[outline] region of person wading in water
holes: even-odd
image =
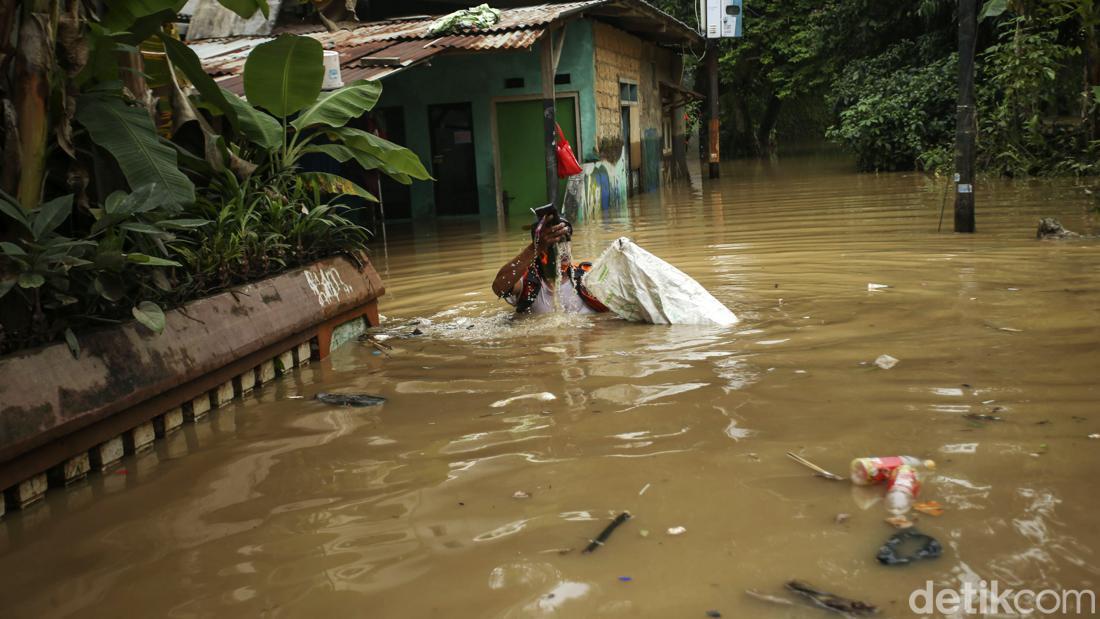
[[[587,313],[607,312],[607,308],[586,290],[582,282],[583,275],[591,268],[591,263],[574,264],[568,261],[559,260],[558,243],[569,240],[572,232],[572,224],[560,218],[555,210],[542,216],[532,228],[532,242],[526,245],[518,255],[499,270],[492,285],[493,292],[515,307],[517,313],[544,313],[555,311],[554,295],[556,290],[561,309],[568,312]],[[555,276],[555,269],[560,269],[559,276]]]

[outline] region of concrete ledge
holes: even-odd
[[[384,293],[383,283],[364,256],[362,266],[340,256],[188,304],[183,309],[166,312],[167,328],[157,336],[135,322],[79,336],[83,353],[74,360],[64,343],[0,358],[0,488],[9,488],[84,452],[98,471],[121,458],[124,436],[155,418],[155,434],[168,434],[180,416],[193,420],[209,412],[212,403],[223,404],[228,393],[246,392],[250,372],[255,386],[295,367],[303,344],[312,351],[311,338],[321,359],[330,352],[332,330],[347,321],[365,318],[377,325],[377,298]]]

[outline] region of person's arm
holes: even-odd
[[[492,286],[493,293],[500,297],[511,295],[518,295],[522,290],[522,282],[528,268],[536,258],[536,248],[534,244],[529,242],[515,258],[504,265],[498,272]],[[560,223],[542,232],[538,240],[538,251],[543,252],[550,246],[562,240],[569,232],[568,224]]]
[[[518,295],[521,291],[523,277],[526,273],[528,268],[535,258],[535,248],[533,243],[529,243],[514,259],[504,265],[498,272],[491,288],[496,296],[501,297],[509,295]]]

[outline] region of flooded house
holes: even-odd
[[[556,119],[584,169],[558,191],[582,217],[594,209],[606,210],[622,205],[628,194],[653,190],[684,172],[686,134],[685,105],[699,95],[683,87],[684,54],[701,52],[703,40],[694,29],[641,0],[586,0],[578,2],[500,8],[497,23],[472,31],[438,31],[436,19],[459,6],[428,1],[411,6],[418,10],[438,9],[428,16],[393,16],[365,21],[340,21],[335,31],[322,25],[282,23],[274,18],[212,27],[208,20],[194,20],[187,38],[207,69],[225,88],[243,95],[241,71],[249,50],[283,32],[310,35],[338,54],[343,83],[364,79],[383,80],[383,95],[363,125],[417,152],[436,180],[404,186],[386,179],[367,187],[381,195],[387,219],[475,216],[499,221],[530,220],[530,208],[547,202],[543,102],[554,98]],[[225,37],[227,27],[248,33]],[[399,12],[400,3],[390,3],[389,13]],[[373,10],[386,14],[386,2]]]

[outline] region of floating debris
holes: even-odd
[[[878,291],[887,289],[892,287],[885,284],[871,283],[867,283],[867,291]]]
[[[885,522],[898,529],[907,529],[913,527],[915,523],[903,515],[898,515],[885,518]]]
[[[874,362],[875,365],[884,370],[888,370],[894,367],[899,363],[899,359],[893,357],[887,354],[883,354],[876,358]]]
[[[977,421],[1003,421],[1003,418],[998,416],[988,414],[976,413],[968,413],[963,415],[963,418],[970,420]]]
[[[1100,433],[1092,433],[1094,434],[1089,434],[1088,437],[1090,439],[1100,439]]]
[[[552,346],[547,346],[540,348],[541,351],[554,354],[563,354],[567,352],[564,348]]]
[[[746,594],[756,599],[767,602],[785,606],[795,606],[794,602],[790,600],[767,594],[762,593],[752,590],[745,590]]]
[[[671,527],[667,530],[668,535],[677,536],[684,534],[686,532],[686,528],[682,526],[675,526]]]
[[[513,493],[512,498],[517,499],[527,499],[531,498],[531,494],[525,491],[520,490]]]
[[[844,478],[824,469],[800,456],[792,452],[786,452],[787,456],[796,462],[814,471],[816,475],[830,480],[843,481]]]
[[[498,408],[506,406],[516,401],[531,399],[544,402],[556,400],[557,398],[554,394],[547,392],[541,392],[539,393],[528,394],[516,396],[493,402],[490,406],[494,408]]]
[[[924,514],[937,517],[943,514],[945,510],[939,502],[933,500],[933,501],[920,502],[913,505],[913,509]]]
[[[604,544],[618,526],[631,518],[630,512],[623,512],[616,517],[582,552],[586,554],[592,552]]]
[[[846,513],[838,513],[834,519],[835,524],[840,525],[846,524],[851,518],[850,514]]]
[[[364,407],[380,405],[386,401],[384,397],[365,394],[339,394],[335,393],[321,392],[315,396],[316,399],[327,404],[338,406]]]
[[[786,588],[790,591],[807,598],[816,605],[831,611],[847,614],[860,615],[867,615],[878,613],[876,606],[861,601],[849,599],[838,595],[818,590],[803,581],[792,580],[786,583]]]
[[[642,488],[639,492],[639,496],[640,496],[644,495],[646,491],[650,488],[651,484],[647,483]]]

